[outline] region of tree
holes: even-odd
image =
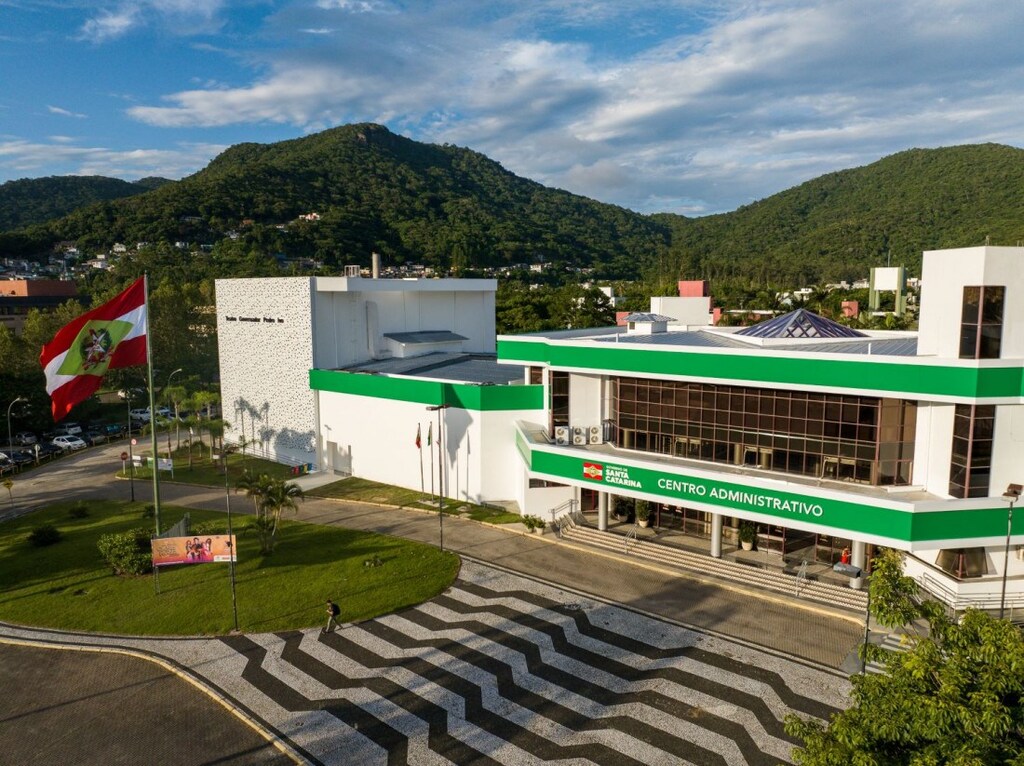
[[[786,731],[804,742],[792,755],[800,766],[899,766],[1024,764],[1024,637],[1014,625],[976,610],[968,610],[958,622],[948,619],[941,605],[933,601],[915,602],[906,579],[894,564],[901,555],[890,553],[877,562],[872,577],[872,612],[881,623],[896,623],[908,616],[927,620],[928,635],[906,637],[909,648],[904,653],[871,646],[865,655],[882,663],[885,672],[852,677],[854,706],[832,717],[827,725],[790,715],[786,721]]]
[[[255,476],[246,472],[236,483],[236,492],[243,489],[253,501],[256,509],[256,515],[248,527],[259,536],[262,554],[268,554],[273,552],[281,514],[286,510],[297,510],[296,500],[304,499],[304,493],[298,485],[281,479],[272,479],[266,473]]]

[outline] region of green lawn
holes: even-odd
[[[131,578],[115,577],[100,556],[95,543],[102,534],[152,526],[152,519],[142,518],[143,503],[89,501],[89,517],[70,518],[68,502],[0,524],[0,621],[54,628],[128,634],[177,635],[224,634],[233,628],[228,564],[185,565],[161,569],[159,596],[155,592],[153,575]],[[242,533],[247,517],[235,516],[239,560],[236,568],[238,615],[242,632],[278,631],[318,625],[326,620],[324,600],[331,597],[341,606],[343,622],[363,620],[426,601],[447,588],[457,575],[460,560],[454,554],[415,542],[346,529],[283,521],[277,548],[271,556],[260,557],[255,536]],[[50,522],[63,532],[63,540],[49,547],[34,548],[25,540],[34,525]],[[190,510],[193,524],[213,520],[227,524],[223,513]],[[161,524],[170,526],[180,518],[184,510],[164,505]],[[376,557],[383,563],[379,566],[363,565]]]
[[[352,477],[316,488],[305,493],[310,496],[365,502],[372,502],[395,506],[437,511],[437,500],[427,493],[379,483],[356,477]],[[445,497],[442,507],[445,514],[456,514],[477,520],[497,524],[521,522],[521,515],[496,507],[479,505]]]
[[[189,448],[185,446],[172,452],[174,460],[174,481],[207,486],[223,486],[225,481],[221,461],[211,462],[209,449],[204,447],[201,452],[197,445],[192,454],[192,467],[189,469]],[[294,479],[290,466],[238,453],[227,454],[229,481],[233,488],[238,477],[246,470],[256,474],[266,474],[273,478]],[[152,472],[149,467],[135,468],[135,480],[151,480]],[[152,453],[147,440],[144,446],[142,442],[135,450],[144,449],[138,453],[149,457]],[[171,473],[166,471],[161,473],[161,479],[171,480]],[[124,473],[119,471],[118,476],[126,477]],[[161,456],[166,457],[166,451],[161,451]]]

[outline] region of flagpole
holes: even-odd
[[[421,478],[421,493],[425,491],[423,464],[422,455],[422,449],[420,439],[420,426],[418,423],[417,438],[417,446],[419,454],[419,463]]]
[[[153,377],[152,350],[152,317],[149,310],[148,274],[144,274],[144,289],[147,324],[146,343],[147,379],[149,394],[151,441],[153,460],[153,499],[155,519],[156,537],[160,535],[160,514],[161,506],[160,501],[158,471],[158,444],[155,423],[156,410]]]
[[[434,472],[433,449],[433,441],[430,435],[432,428],[432,423],[431,425],[431,429],[428,430],[428,446],[430,454],[430,459],[431,465],[430,469],[431,485],[431,497],[434,497]]]

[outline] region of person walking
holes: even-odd
[[[330,633],[338,624],[338,618],[340,615],[340,608],[330,598],[326,603],[327,606],[326,611],[328,615],[328,621],[322,633]]]

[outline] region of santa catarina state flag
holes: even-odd
[[[43,346],[40,357],[46,379],[46,389],[52,400],[53,420],[58,421],[65,417],[76,404],[86,399],[97,390],[107,370],[146,364],[147,324],[144,277],[139,279],[114,299],[82,315],[59,330],[51,342]]]

